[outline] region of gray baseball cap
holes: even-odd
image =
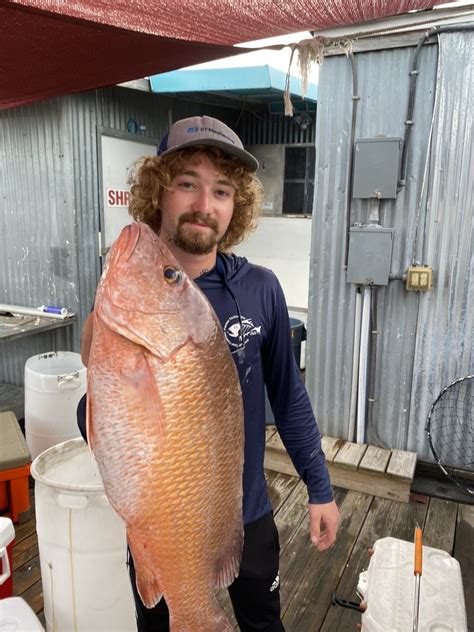
[[[259,164],[255,157],[244,149],[240,138],[226,125],[217,119],[207,116],[196,116],[177,121],[173,124],[168,133],[163,139],[158,150],[158,155],[162,156],[178,150],[197,145],[204,145],[217,147],[226,153],[237,157],[254,172],[258,169]]]

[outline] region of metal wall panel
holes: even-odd
[[[391,274],[399,278],[414,259],[434,267],[436,285],[430,293],[406,292],[403,280],[396,279],[376,291],[377,321],[377,351],[371,420],[366,441],[375,444],[417,451],[422,458],[430,458],[423,429],[430,405],[443,386],[473,368],[472,339],[474,308],[472,282],[472,167],[473,42],[471,33],[442,34],[438,83],[437,45],[424,46],[421,52],[411,141],[409,147],[407,184],[395,200],[383,200],[381,207],[381,224],[396,229],[391,268]],[[344,266],[346,237],[345,205],[352,103],[352,77],[349,59],[340,56],[325,58],[320,72],[316,145],[317,149],[315,204],[313,214],[306,381],[322,431],[328,435],[345,438],[348,434],[354,329],[355,287],[346,283]],[[355,138],[369,138],[379,135],[402,137],[407,106],[409,73],[413,47],[356,54],[359,100]],[[368,223],[368,202],[352,200],[350,222]],[[429,153],[430,130],[437,82],[437,99],[433,120],[433,143]]]
[[[99,175],[98,128],[107,128],[124,133],[143,124],[142,138],[161,139],[172,121],[189,116],[206,114],[219,117],[232,127],[237,123],[240,111],[164,97],[119,87],[112,87],[55,99],[0,112],[0,302],[33,306],[45,304],[58,304],[68,307],[77,314],[77,321],[72,326],[51,333],[34,335],[24,339],[0,343],[0,382],[22,384],[24,362],[30,356],[52,350],[79,350],[82,324],[91,307],[100,273],[98,250],[99,210]]]
[[[311,119],[312,123],[303,130],[293,117],[287,117],[283,115],[263,115],[251,112],[245,112],[242,116],[239,123],[237,131],[244,145],[277,144],[311,144],[315,142],[316,115],[311,114]]]
[[[78,303],[78,268],[76,254],[76,245],[71,137],[68,118],[60,102],[56,100],[0,112],[0,191],[0,302],[37,307],[46,304],[61,304],[76,310]],[[31,355],[56,348],[68,348],[71,343],[70,327],[54,333],[34,335],[18,341],[0,342],[0,382],[22,383],[24,361]]]

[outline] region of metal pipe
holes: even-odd
[[[414,564],[415,586],[414,608],[413,627],[413,632],[418,632],[420,600],[420,586],[422,571],[422,529],[417,525],[415,532],[415,557]]]
[[[362,307],[362,313],[360,343],[359,372],[357,414],[357,443],[364,443],[365,439],[365,429],[367,398],[367,372],[368,366],[369,344],[370,316],[371,300],[372,288],[366,285],[363,290]]]
[[[66,310],[68,309],[62,308],[57,308],[62,310],[58,313],[44,311],[44,308],[33,308],[21,306],[5,304],[0,304],[0,311],[14,314],[34,316],[44,318],[59,319],[63,320],[74,315]]]
[[[359,288],[357,288],[355,296],[355,310],[354,325],[353,348],[352,378],[351,387],[350,413],[349,416],[349,427],[347,440],[351,442],[354,440],[357,405],[357,390],[358,386],[360,345],[361,321],[361,315],[362,295]]]

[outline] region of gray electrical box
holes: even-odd
[[[354,147],[353,182],[352,197],[357,198],[396,198],[400,167],[402,140],[398,138],[373,138],[369,139],[356,139]]]
[[[388,285],[392,252],[394,229],[373,226],[350,227],[349,240],[349,254],[347,272],[347,282],[364,285]]]

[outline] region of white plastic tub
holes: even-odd
[[[71,352],[51,352],[30,357],[26,362],[24,379],[25,387],[25,435],[28,448],[33,459],[49,447],[80,435],[77,425],[76,414],[77,404],[86,391],[86,369],[82,362],[79,354]]]
[[[412,632],[415,588],[414,565],[414,544],[390,537],[377,540],[374,546],[374,553],[370,560],[368,569],[359,575],[358,592],[367,604],[367,609],[362,616],[362,632]],[[423,546],[422,574],[420,588],[419,632],[467,632],[467,624],[462,579],[459,563],[447,553],[439,549]]]
[[[95,460],[84,441],[80,438],[67,441],[49,449],[36,458],[30,471],[35,480],[36,519],[44,600],[45,619],[48,632],[131,632],[136,630],[134,601],[126,565],[126,538],[124,525],[111,507],[106,497]]]

